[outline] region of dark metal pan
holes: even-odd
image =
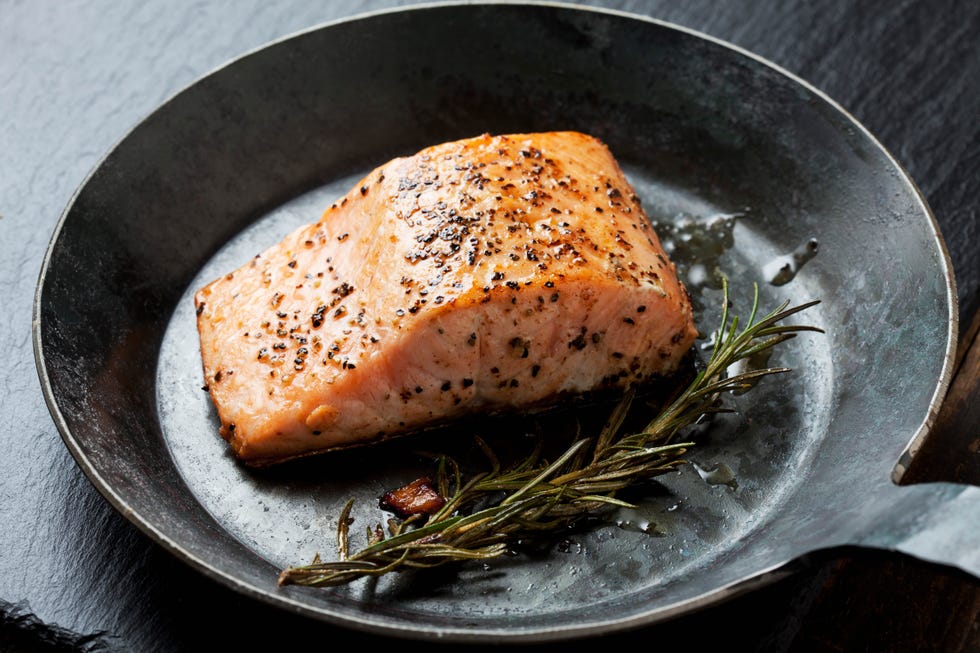
[[[71,200],[50,243],[36,298],[34,332],[38,368],[48,405],[67,446],[95,486],[119,511],[169,551],[211,577],[269,604],[346,626],[393,635],[460,641],[551,640],[612,631],[667,619],[768,582],[813,552],[850,544],[896,550],[980,574],[980,489],[953,485],[903,486],[896,483],[928,428],[947,387],[957,327],[952,273],[937,226],[922,198],[900,166],[862,126],[816,89],[745,51],[674,26],[616,13],[550,5],[460,4],[373,14],[313,29],[243,56],[180,92],[137,126],[103,159]],[[201,379],[190,292],[243,262],[295,226],[312,220],[357,177],[382,161],[439,142],[484,133],[574,129],[597,135],[611,147],[669,240],[698,305],[699,324],[710,329],[717,314],[719,272],[732,278],[735,304],[746,310],[752,282],[760,282],[764,305],[822,299],[805,317],[827,331],[798,337],[776,355],[795,372],[733,399],[740,414],[712,425],[681,472],[661,478],[635,512],[618,513],[539,552],[432,574],[406,574],[329,590],[275,586],[279,568],[332,553],[336,517],[347,497],[357,497],[357,531],[379,519],[377,496],[425,467],[411,439],[255,473],[234,463],[219,436]],[[771,283],[771,263],[815,238],[820,252],[792,278]],[[713,226],[715,246],[692,251],[683,234]]]

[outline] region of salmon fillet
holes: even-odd
[[[690,301],[631,187],[608,148],[593,137],[575,131],[477,137],[433,146],[413,156],[395,159],[372,171],[315,223],[298,229],[245,265],[197,291],[195,299],[205,381],[221,422],[220,432],[243,462],[261,465],[409,433],[479,411],[496,412],[544,407],[568,396],[639,383],[674,372],[696,338]]]

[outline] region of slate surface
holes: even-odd
[[[371,9],[413,4],[405,2],[210,2],[147,0],[140,3],[27,1],[0,2],[0,345],[5,361],[0,376],[0,650],[96,650],[177,651],[197,648],[200,632],[220,633],[225,645],[251,650],[290,641],[331,643],[336,630],[271,611],[201,577],[140,534],[93,490],[62,444],[44,404],[35,370],[30,337],[31,301],[44,250],[61,210],[100,156],[161,101],[226,60],[273,39],[311,25]],[[864,3],[855,1],[695,2],[592,2],[671,21],[738,44],[785,67],[829,94],[867,126],[911,173],[934,210],[953,258],[965,330],[980,306],[980,50],[980,3],[966,1]],[[975,581],[913,561],[856,552],[841,560],[820,560],[794,577],[752,595],[667,625],[609,638],[609,645],[655,645],[661,638],[684,639],[699,647],[724,645],[737,650],[976,650],[980,643],[977,621],[980,587]],[[353,644],[385,644],[376,638],[354,634]],[[923,477],[943,479],[943,469],[934,469]]]

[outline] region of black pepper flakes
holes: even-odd
[[[341,298],[344,298],[351,294],[355,289],[352,285],[345,281],[338,286],[331,290],[331,293],[337,295]]]
[[[519,337],[513,337],[509,343],[510,347],[517,353],[519,353],[520,358],[527,358],[529,354],[530,341]]]
[[[324,321],[324,314],[326,310],[326,306],[321,304],[317,307],[316,311],[312,314],[311,319],[311,323],[313,328],[317,328],[321,327]]]

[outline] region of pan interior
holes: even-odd
[[[465,567],[459,574],[438,574],[440,581],[423,593],[414,586],[424,579],[386,578],[366,589],[361,582],[345,593],[381,601],[397,596],[402,608],[437,613],[492,616],[562,612],[640,591],[653,591],[710,565],[712,559],[737,546],[766,517],[799,480],[813,443],[824,436],[832,390],[832,363],[822,338],[806,336],[781,349],[770,364],[795,368],[791,376],[765,381],[747,395],[727,399],[740,413],[705,427],[687,465],[638,494],[639,509],[611,511],[584,529],[536,545],[532,554]],[[202,382],[193,300],[193,291],[241,265],[297,227],[310,222],[362,177],[358,174],[338,179],[282,205],[232,239],[203,268],[181,297],[164,337],[157,374],[157,404],[164,437],[187,487],[222,527],[276,568],[306,563],[316,554],[333,560],[337,517],[348,499],[355,498],[355,545],[364,543],[363,529],[389,517],[376,507],[385,491],[434,472],[425,451],[457,450],[474,432],[505,448],[527,446],[531,434],[541,428],[549,439],[568,441],[573,413],[548,419],[514,418],[458,426],[436,433],[288,465],[282,470],[250,470],[236,463],[217,433],[217,419]],[[778,287],[768,282],[772,264],[787,254],[745,219],[752,209],[732,200],[720,207],[645,173],[640,166],[627,166],[627,173],[676,259],[697,305],[700,330],[708,334],[719,317],[721,273],[731,277],[735,307],[748,317],[753,283],[759,285],[763,307],[774,307],[786,298],[802,301],[825,295],[813,276],[802,273],[790,283]],[[805,316],[807,322],[823,324],[823,316],[815,309]]]

